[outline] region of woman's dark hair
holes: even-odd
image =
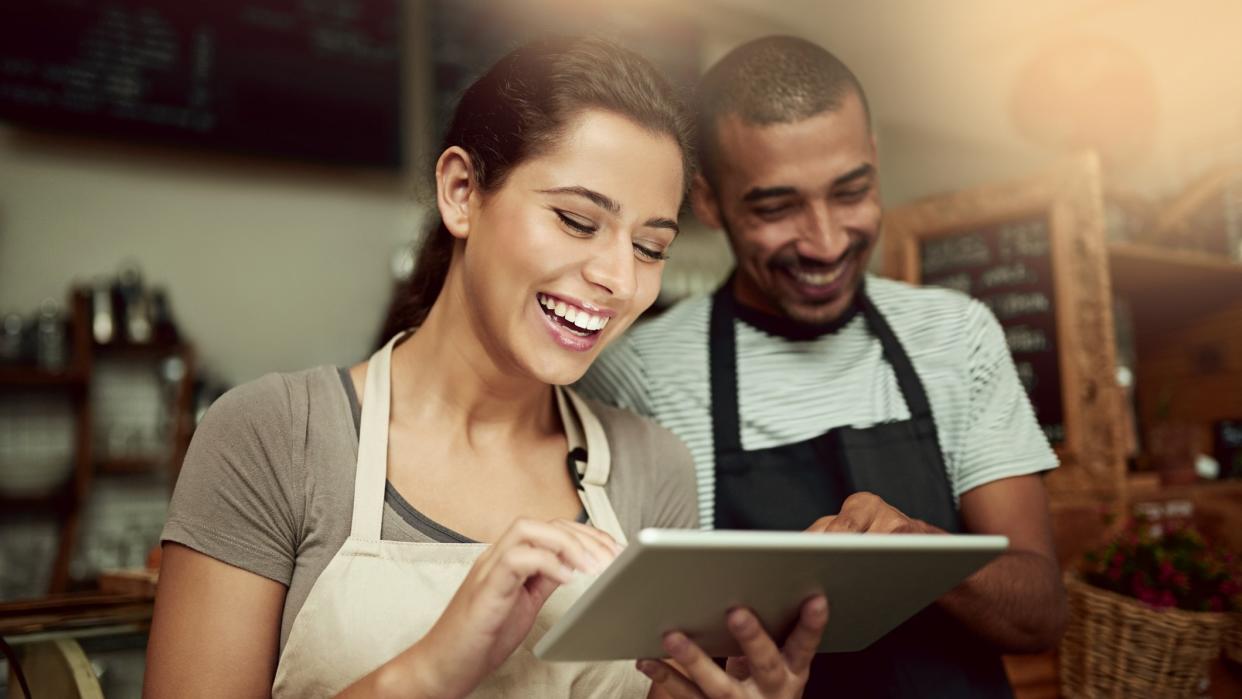
[[[527,159],[551,151],[575,116],[590,108],[606,110],[628,118],[654,132],[673,137],[683,155],[683,201],[693,176],[692,123],[684,104],[666,78],[642,56],[601,38],[557,38],[538,40],[510,52],[467,88],[458,104],[439,153],[452,146],[459,146],[469,155],[475,184],[483,193],[497,190],[514,168]],[[382,331],[381,344],[401,330],[421,324],[444,286],[455,240],[439,220],[420,245],[412,277],[397,289]]]

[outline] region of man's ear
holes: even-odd
[[[473,166],[469,155],[461,147],[453,146],[444,151],[437,160],[435,172],[436,182],[436,201],[441,220],[450,234],[459,239],[466,239],[469,233],[472,207],[477,204],[477,184],[473,175]]]
[[[691,204],[696,217],[705,225],[713,229],[723,229],[722,217],[717,196],[712,186],[701,172],[695,175],[691,190]]]

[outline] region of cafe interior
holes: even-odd
[[[377,345],[393,297],[414,269],[416,243],[435,217],[427,184],[440,136],[459,92],[507,48],[546,33],[601,32],[646,55],[687,90],[716,59],[743,42],[768,34],[794,34],[827,47],[853,69],[868,93],[886,218],[870,272],[912,284],[948,287],[984,301],[999,320],[1036,415],[1061,464],[1044,479],[1071,613],[1067,631],[1055,650],[1004,658],[1016,697],[1242,697],[1242,262],[1242,5],[1230,0],[1138,0],[783,2],[744,0],[662,3],[645,0],[331,0],[223,2],[191,9],[171,0],[84,3],[25,0],[0,7],[0,640],[0,693],[19,698],[18,666],[34,696],[139,697],[168,501],[197,424],[217,397],[266,373],[362,362]],[[734,265],[726,238],[686,213],[651,316],[718,287]],[[1175,561],[1172,578],[1152,572],[1143,591],[1112,580],[1105,570],[1113,560],[1130,570]],[[1188,575],[1217,587],[1190,602],[1161,593]],[[1019,257],[1035,275],[1006,286],[1007,271]]]

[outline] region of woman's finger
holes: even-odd
[[[696,686],[674,668],[662,661],[651,659],[637,660],[637,668],[657,685],[664,694],[673,699],[706,699]]]
[[[720,699],[733,696],[733,690],[737,682],[730,677],[705,653],[683,633],[675,631],[666,634],[661,645],[686,673],[702,694],[711,699]]]
[[[525,545],[517,545],[508,548],[498,555],[494,564],[484,577],[485,583],[505,597],[513,594],[531,578],[537,575],[542,575],[554,581],[559,585],[568,583],[574,576],[574,571],[564,564],[556,554],[546,549]]]
[[[829,609],[827,599],[822,595],[815,595],[803,603],[800,610],[799,619],[794,629],[787,638],[782,651],[790,670],[800,675],[807,671],[817,651],[829,617]]]
[[[550,521],[550,524],[567,532],[583,541],[597,558],[609,563],[620,553],[621,548],[610,535],[592,526],[563,519],[558,519]]]
[[[761,691],[766,694],[783,686],[788,679],[789,671],[786,658],[763,627],[758,618],[748,609],[739,607],[732,610],[725,617],[730,632],[738,642],[747,660],[752,678]]]
[[[524,518],[520,518],[512,524],[493,546],[501,552],[515,546],[524,545],[547,550],[557,555],[571,568],[587,573],[594,574],[603,569],[612,558],[601,559],[599,554],[591,550],[591,545],[583,535],[548,523]]]

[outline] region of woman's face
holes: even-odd
[[[665,256],[677,232],[677,217],[683,189],[682,155],[673,137],[649,130],[618,114],[601,110],[587,110],[570,123],[559,143],[549,152],[515,166],[500,188],[487,194],[472,194],[462,266],[467,314],[491,354],[505,370],[515,370],[551,384],[569,384],[581,377],[605,344],[623,333],[657,298]]]

